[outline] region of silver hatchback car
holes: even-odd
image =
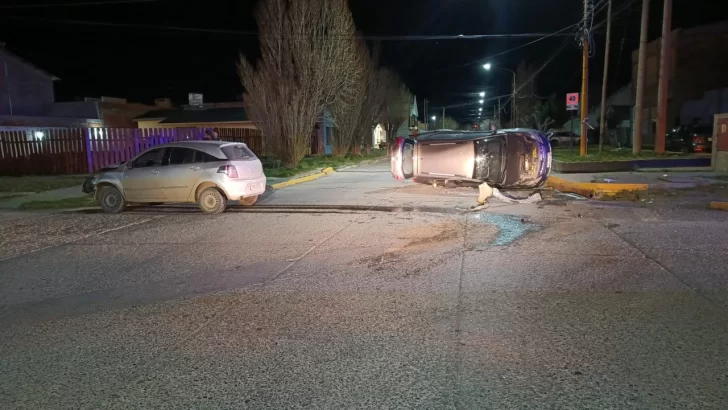
[[[187,141],[156,146],[142,153],[130,161],[113,168],[107,168],[93,178],[84,190],[94,191],[95,198],[105,212],[112,213],[121,212],[128,203],[160,204],[165,203],[197,203],[203,212],[212,214],[224,212],[227,200],[235,200],[244,205],[253,205],[266,188],[266,180],[261,162],[245,144],[216,141]]]

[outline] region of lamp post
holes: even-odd
[[[506,68],[500,67],[494,67],[501,70],[506,71],[511,73],[513,77],[512,84],[512,93],[511,98],[512,102],[511,119],[511,126],[515,128],[517,123],[515,123],[516,119],[516,72],[512,70]],[[489,71],[492,67],[491,63],[487,63],[483,65],[484,69]]]

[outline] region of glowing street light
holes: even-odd
[[[483,91],[479,93],[479,96],[482,97],[480,98],[485,97],[485,92]]]
[[[483,68],[486,70],[490,70],[491,68],[492,67],[490,63],[487,63],[483,65]]]
[[[479,101],[480,104],[483,104],[484,102],[483,98],[482,100],[481,98]]]
[[[432,116],[431,118],[434,122],[436,120],[436,116]]]

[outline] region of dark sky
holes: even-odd
[[[135,101],[150,102],[156,97],[170,97],[184,103],[188,92],[202,92],[206,101],[226,101],[240,98],[241,88],[235,66],[239,53],[257,54],[256,36],[165,29],[165,26],[255,31],[253,11],[256,0],[166,0],[113,5],[73,6],[68,4],[94,0],[3,0],[0,4],[0,38],[10,49],[60,78],[56,86],[57,100],[71,100],[78,97],[102,95],[124,97]],[[492,59],[488,57],[533,40],[510,38],[506,39],[395,41],[382,41],[382,64],[398,72],[418,98],[428,98],[432,106],[452,105],[473,100],[466,94],[485,89],[489,95],[508,94],[511,78],[504,72],[485,72],[481,67],[485,60],[514,70],[521,60],[539,67],[566,42],[566,46],[537,77],[537,94],[545,95],[579,91],[580,81],[581,52],[573,38],[555,36]],[[578,21],[582,13],[583,1],[574,0],[352,0],[352,9],[358,28],[368,36],[536,33],[554,32]],[[614,21],[610,64],[615,88],[629,81],[632,50],[638,47],[641,0],[613,0],[614,11],[627,7]],[[728,19],[726,0],[674,0],[673,27],[688,27]],[[591,60],[590,84],[600,85],[603,63],[604,27],[595,34],[596,54]],[[658,37],[661,29],[662,1],[651,0],[650,39]],[[447,113],[463,119],[468,113],[468,108],[450,109]],[[72,25],[70,21],[122,24],[118,26]],[[50,4],[63,4],[57,7],[13,8],[14,5]],[[596,15],[595,24],[604,20],[606,12]],[[129,27],[136,24],[154,27]]]

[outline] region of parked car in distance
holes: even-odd
[[[575,133],[568,131],[552,131],[545,134],[553,148],[560,147],[579,146],[580,142],[580,136]]]
[[[443,131],[425,132],[414,138],[398,137],[393,145],[391,157],[391,172],[395,179],[401,180],[413,178],[418,182],[433,182],[444,181],[485,183],[498,188],[533,188],[544,184],[551,170],[552,154],[550,144],[543,133],[529,129],[507,129],[494,131]]]
[[[713,133],[712,126],[704,125],[696,125],[694,126],[680,126],[667,133],[665,141],[665,150],[670,151],[689,153],[708,153],[712,152],[712,137]]]
[[[94,192],[94,196],[104,212],[113,213],[121,212],[127,204],[197,203],[203,212],[212,214],[224,212],[227,200],[236,200],[245,205],[253,205],[266,188],[266,180],[261,162],[245,144],[216,141],[187,141],[156,146],[140,154],[133,159],[116,167],[106,168],[86,182],[83,188],[84,192]]]

